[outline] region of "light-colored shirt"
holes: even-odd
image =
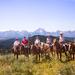
[[[46,40],[46,43],[50,44],[50,39],[48,37]]]
[[[40,40],[38,39],[36,39],[35,42],[35,44],[40,44]]]
[[[14,44],[14,46],[17,46],[21,43],[19,41],[15,41]]]
[[[59,38],[59,42],[63,42],[64,40],[64,38],[60,36]]]

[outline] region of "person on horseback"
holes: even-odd
[[[50,45],[51,44],[51,40],[49,36],[46,38],[46,43]]]
[[[14,43],[14,46],[19,46],[20,45],[20,41],[18,39],[17,37]]]
[[[28,43],[28,39],[27,41],[26,37],[24,37],[21,42],[21,45],[25,47],[27,47]]]
[[[40,43],[40,40],[37,36],[35,41],[34,42],[35,47],[37,44],[39,47]]]
[[[17,37],[13,45],[14,52],[15,50],[16,52],[16,48],[18,48],[20,44],[20,42]]]
[[[62,46],[64,42],[63,32],[60,32],[59,41],[59,42]]]

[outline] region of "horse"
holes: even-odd
[[[75,55],[75,43],[73,42],[72,41],[69,45],[69,51],[71,59],[73,59],[74,61]]]
[[[29,57],[30,52],[31,54],[30,49],[30,45],[28,45],[24,46],[20,44],[21,45],[15,46],[13,46],[12,51],[14,53],[14,57],[15,55],[18,60],[18,56],[22,54],[28,57]]]
[[[28,45],[25,46],[21,45],[20,48],[20,54],[24,54],[25,56],[29,58],[30,50],[30,46]]]
[[[35,44],[31,45],[31,53],[34,55],[36,55],[36,61],[38,58],[39,56],[39,62],[40,60],[41,48],[39,44],[33,45]]]
[[[52,48],[53,50],[52,51],[54,52],[54,56],[56,52],[57,55],[58,60],[59,58],[59,54],[61,59],[61,56],[60,45],[55,39],[52,44]]]
[[[50,55],[50,45],[46,43],[41,42],[41,46],[40,44],[41,48],[41,55],[43,55],[44,54],[46,58],[47,53],[49,57]]]
[[[57,58],[61,60],[62,56],[62,53],[66,53],[65,54],[67,58],[67,46],[66,48],[65,44],[58,43],[60,42],[55,39],[53,41],[53,45],[52,43],[54,53],[58,54],[57,55]]]
[[[18,60],[18,57],[19,53],[20,55],[20,45],[16,46],[13,46],[12,49],[13,54],[14,52],[14,57],[15,55]]]

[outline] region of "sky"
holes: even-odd
[[[30,31],[28,32],[34,31],[39,28],[42,28],[46,30],[46,31],[50,31],[51,32],[59,30],[64,31],[71,31],[75,30],[75,0],[0,0],[0,31],[15,30],[21,31],[23,30]]]

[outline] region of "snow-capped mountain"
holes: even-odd
[[[26,31],[20,31],[22,32],[18,31],[6,31],[4,32],[0,32],[0,39],[4,38],[5,39],[13,38],[17,37],[21,38],[25,36],[28,37],[30,33]]]
[[[48,32],[45,30],[41,28],[38,29],[33,32],[23,31],[8,31],[0,32],[0,40],[3,39],[15,38],[16,37],[23,38],[24,36],[28,37],[36,35],[42,35],[46,36],[50,34],[52,36],[59,36],[60,32],[61,31],[52,32]],[[75,31],[64,31],[63,34],[64,32],[64,37],[75,37]]]
[[[38,29],[33,32],[32,31],[32,35],[47,35],[47,31],[43,30],[45,29],[40,28]]]

